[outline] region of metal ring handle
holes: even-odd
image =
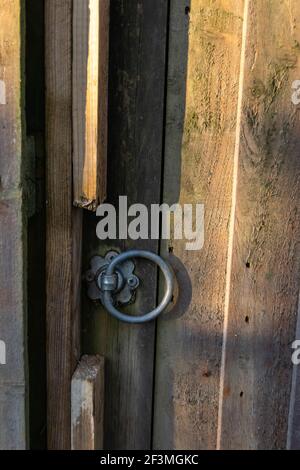
[[[130,250],[116,256],[110,263],[107,268],[106,273],[107,277],[113,275],[117,266],[130,258],[145,258],[157,264],[161,270],[164,276],[166,284],[166,291],[160,304],[150,312],[141,316],[132,316],[125,314],[116,309],[113,304],[112,293],[111,291],[104,291],[103,303],[108,312],[113,316],[122,321],[133,324],[136,323],[144,323],[155,319],[168,305],[172,298],[174,283],[174,276],[172,271],[168,264],[159,256],[151,252],[143,250]]]

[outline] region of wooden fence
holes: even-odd
[[[110,51],[109,58],[107,202],[117,203],[119,195],[128,195],[128,203],[205,204],[205,241],[201,251],[186,251],[184,240],[127,240],[100,242],[96,236],[96,214],[73,205],[74,129],[80,133],[80,120],[74,110],[74,69],[84,58],[72,55],[81,41],[73,22],[80,0],[45,0],[47,163],[47,294],[48,448],[71,448],[71,379],[81,354],[99,354],[106,358],[105,387],[104,448],[109,449],[231,449],[300,448],[300,372],[292,363],[293,343],[299,336],[300,236],[300,105],[292,98],[300,76],[300,4],[298,0],[112,0],[110,8]],[[0,447],[26,447],[26,349],[24,345],[26,326],[26,242],[21,229],[26,230],[26,185],[23,178],[24,132],[19,89],[22,77],[21,2],[17,0],[0,0],[0,257],[0,340],[6,342],[9,368],[0,364]],[[113,248],[123,250],[135,247],[149,249],[168,259],[174,268],[178,284],[171,308],[154,323],[131,325],[120,323],[88,300],[80,283],[81,272],[88,268],[90,257]],[[152,264],[137,263],[138,276],[144,281],[134,304],[127,309],[135,314],[152,309],[161,293],[160,279]],[[97,188],[105,167],[94,165],[92,171],[102,173],[87,184],[92,202],[105,193]],[[95,127],[90,134],[91,151],[95,152]],[[76,179],[76,201],[82,197],[82,187]],[[103,126],[93,112],[90,107],[93,126]],[[104,97],[93,90],[97,104]],[[11,435],[16,421],[19,434]],[[106,142],[102,135],[102,157]],[[82,166],[80,151],[77,164]]]

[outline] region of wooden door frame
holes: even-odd
[[[73,207],[72,177],[72,0],[45,0],[45,41],[46,53],[45,57],[46,75],[46,147],[47,161],[46,170],[47,178],[46,189],[47,211],[46,242],[46,306],[47,328],[47,432],[49,449],[69,449],[71,445],[71,379],[80,355],[80,297],[82,211]]]

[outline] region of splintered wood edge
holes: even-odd
[[[105,361],[104,357],[97,355],[94,356],[90,355],[83,355],[73,375],[72,381],[79,380],[83,380],[92,381],[96,379],[99,372],[104,366]]]
[[[74,200],[73,204],[74,206],[79,208],[84,209],[95,212],[97,208],[97,207],[100,203],[100,202],[94,199],[92,200],[87,199],[82,197],[81,200]]]

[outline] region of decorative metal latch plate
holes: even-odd
[[[85,275],[85,279],[88,285],[87,293],[90,299],[95,301],[100,300],[103,305],[110,314],[119,320],[130,323],[141,323],[153,320],[165,309],[172,299],[174,280],[173,272],[169,265],[159,256],[152,252],[141,250],[130,250],[120,254],[111,250],[103,257],[99,256],[95,256],[91,259],[90,268]],[[160,304],[150,312],[139,316],[133,316],[122,313],[115,307],[128,304],[133,303],[135,299],[135,292],[141,283],[139,279],[134,273],[135,265],[131,258],[145,258],[158,265],[164,275],[166,287],[164,296]]]
[[[135,291],[139,285],[140,282],[138,277],[134,273],[135,267],[135,263],[129,259],[125,261],[116,268],[115,273],[111,276],[106,276],[106,271],[111,261],[120,254],[114,251],[109,251],[104,257],[100,256],[94,256],[90,262],[90,269],[85,274],[85,279],[88,285],[87,294],[90,299],[95,301],[99,301],[103,304],[105,290],[112,290],[114,293],[114,301],[115,305],[127,305],[131,303],[135,300]]]

